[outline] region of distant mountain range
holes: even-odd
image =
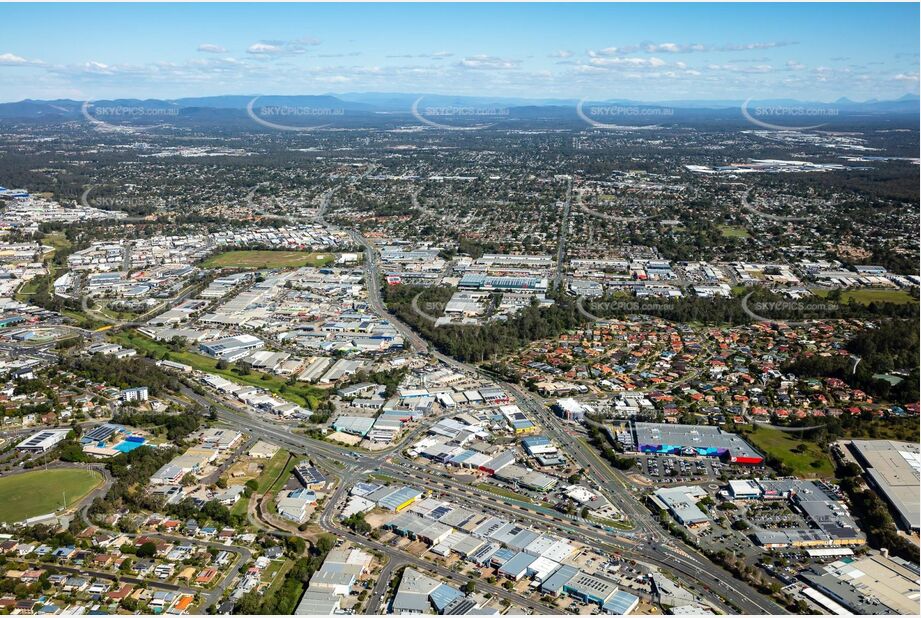
[[[131,109],[138,116],[146,115],[139,110],[149,110],[148,118],[152,121],[168,112],[190,118],[210,113],[218,117],[240,117],[251,104],[257,112],[270,106],[322,110],[334,110],[336,114],[355,118],[370,115],[409,115],[414,105],[423,110],[439,107],[462,107],[484,109],[500,109],[511,118],[571,116],[581,100],[574,99],[490,97],[409,93],[342,93],[344,94],[278,96],[230,95],[184,98],[172,100],[150,99],[121,99],[86,102],[67,99],[49,100],[27,100],[0,104],[0,119],[21,119],[68,120],[84,117],[84,110],[93,117],[103,119],[103,108]],[[844,97],[832,102],[802,101],[791,99],[768,99],[748,100],[747,109],[776,107],[831,110],[847,116],[905,114],[919,115],[921,101],[917,95],[906,95],[896,100],[855,102]],[[672,115],[695,117],[730,114],[737,115],[745,100],[708,100],[638,101],[627,99],[591,99],[582,101],[584,107],[619,106],[646,110],[667,108]],[[131,113],[121,112],[121,118],[130,117]],[[120,115],[109,111],[114,119]]]

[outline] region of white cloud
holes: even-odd
[[[285,52],[282,46],[266,43],[260,43],[251,44],[247,49],[247,53],[257,55],[279,55]]]
[[[197,51],[201,52],[210,53],[226,53],[227,49],[221,46],[213,44],[207,43],[203,43],[198,46]]]
[[[468,69],[481,70],[512,70],[518,68],[520,62],[516,60],[504,59],[486,55],[477,55],[466,57],[460,61],[460,66]]]
[[[12,53],[2,53],[0,56],[0,66],[21,66],[40,65],[45,64],[41,61],[37,60],[29,60],[27,59]]]
[[[623,66],[630,67],[661,67],[667,64],[664,60],[656,57],[647,58],[633,57],[596,57],[589,60],[590,64],[601,67]]]
[[[547,56],[551,58],[564,59],[570,58],[573,56],[573,52],[569,50],[559,50]]]
[[[291,41],[284,41],[266,40],[260,41],[251,45],[247,48],[247,53],[258,56],[272,56],[295,55],[303,54],[308,50],[305,48],[320,45],[321,41],[313,37],[304,37]]]
[[[806,68],[806,65],[794,60],[791,60],[786,62],[786,67],[791,70],[802,70]]]
[[[399,54],[386,56],[387,58],[400,59],[425,58],[438,60],[451,57],[455,54],[445,51],[436,51],[438,52],[413,54]]]
[[[718,72],[743,73],[750,74],[755,74],[768,73],[773,71],[773,66],[764,64],[750,66],[729,64],[709,64],[706,68],[711,71]]]
[[[796,44],[791,42],[765,42],[741,44],[708,45],[696,43],[681,44],[670,42],[661,43],[645,42],[638,45],[623,46],[619,47],[614,46],[588,52],[589,57],[608,56],[614,56],[642,51],[648,53],[657,53],[680,54],[702,52],[732,52],[771,49]]]
[[[914,74],[900,73],[895,75],[892,79],[896,81],[907,82],[919,82],[919,74]]]

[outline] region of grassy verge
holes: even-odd
[[[285,450],[279,450],[270,460],[260,475],[257,479],[259,493],[265,492],[271,488],[279,474],[284,470],[288,461],[289,453]]]
[[[626,522],[597,517],[588,517],[589,521],[613,528],[624,530],[633,530],[635,526]]]
[[[276,478],[271,486],[271,491],[277,493],[283,489],[291,475],[294,468],[300,460],[296,457],[292,457],[283,468],[281,474]]]
[[[231,369],[218,369],[216,360],[193,352],[183,351],[175,352],[164,344],[150,339],[134,330],[127,330],[112,335],[112,339],[124,346],[133,348],[142,353],[146,353],[155,358],[160,359],[167,357],[171,360],[189,365],[198,370],[218,375],[235,382],[265,389],[291,402],[314,409],[325,396],[325,391],[308,385],[298,383],[290,385],[282,378],[270,374],[254,371],[242,376]]]
[[[503,497],[530,503],[533,501],[528,496],[518,493],[512,490],[485,483],[481,483],[474,486],[477,488]]]
[[[245,515],[247,511],[249,501],[249,497],[241,496],[240,500],[237,501],[230,510],[232,515]]]
[[[269,565],[262,577],[262,582],[271,582],[269,586],[263,593],[266,596],[270,596],[278,591],[284,581],[286,575],[295,562],[287,559],[281,562],[275,561]]]
[[[72,244],[63,232],[53,232],[44,236],[41,242],[44,245],[52,247],[57,251],[68,249],[72,246]]]

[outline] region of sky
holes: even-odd
[[[318,94],[356,92],[394,92],[550,98],[630,99],[644,101],[790,98],[815,101],[889,99],[919,92],[919,7],[918,3],[878,4],[658,4],[0,4],[0,101],[35,99],[173,98],[229,94]]]

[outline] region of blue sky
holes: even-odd
[[[94,4],[0,4],[0,22],[6,26],[0,41],[0,101],[45,98],[97,99],[114,97],[163,98],[225,94],[315,94],[345,92],[398,92],[580,98],[627,98],[636,100],[790,98],[830,101],[844,95],[856,100],[892,98],[918,92],[919,4],[617,4],[297,4]]]

